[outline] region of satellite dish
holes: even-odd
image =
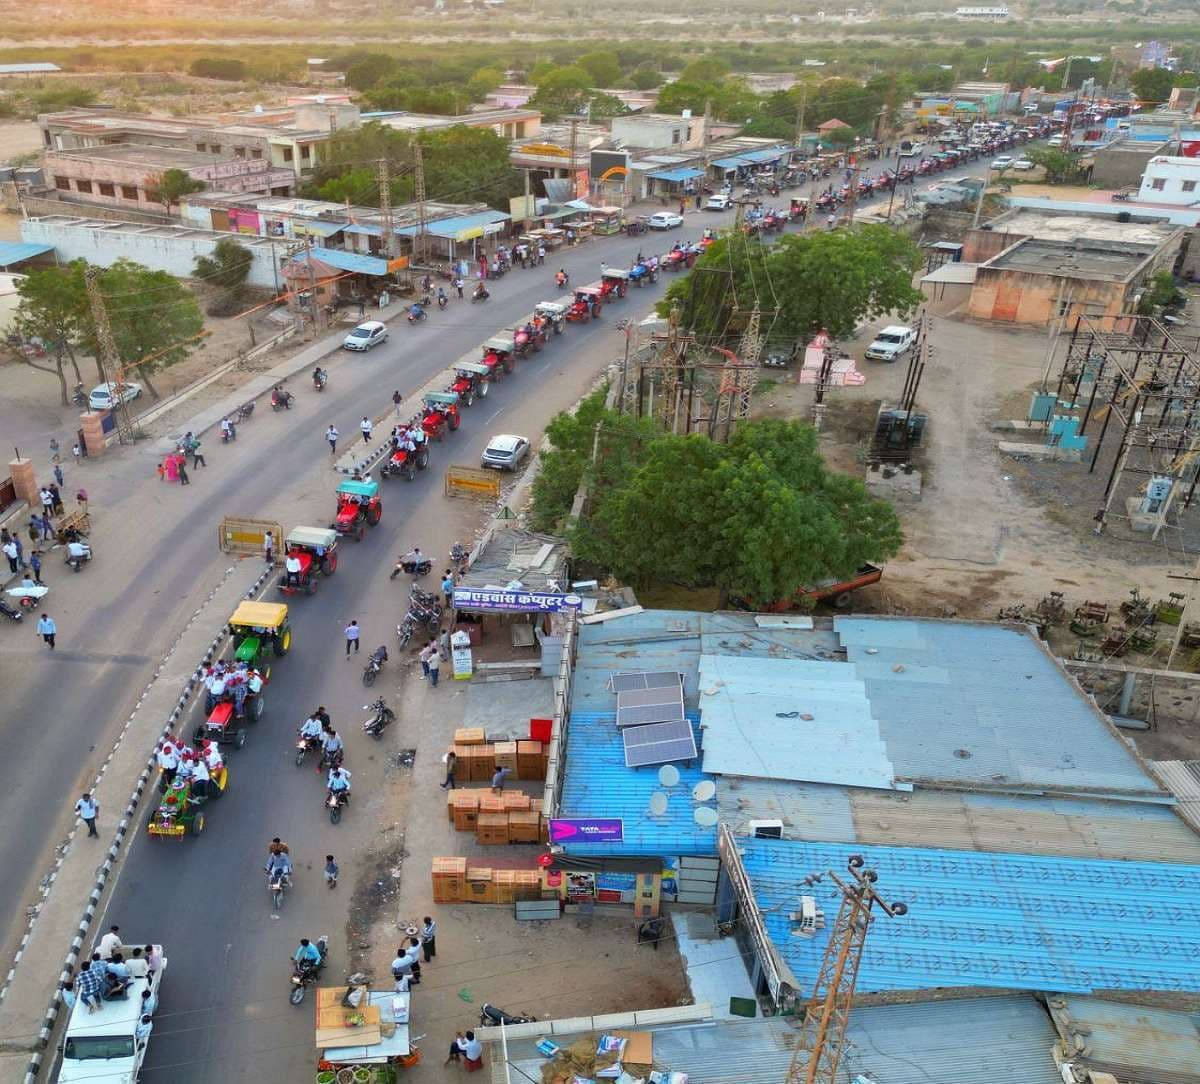
[[[661,816],[666,813],[668,806],[668,796],[659,790],[650,795],[649,808],[651,814],[657,816]]]
[[[718,821],[718,813],[716,809],[708,806],[699,806],[694,809],[693,816],[696,824],[702,827],[712,827],[716,825]]]
[[[672,787],[679,783],[680,779],[680,774],[678,769],[672,764],[665,764],[660,767],[658,774],[660,783],[665,787]]]
[[[716,795],[716,790],[715,783],[711,780],[703,780],[694,787],[692,793],[693,798],[699,802],[705,802],[710,800]]]

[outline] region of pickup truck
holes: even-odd
[[[866,562],[851,578],[840,581],[831,579],[810,587],[799,587],[792,598],[763,603],[754,603],[743,597],[731,598],[730,603],[735,609],[767,613],[776,613],[796,609],[809,609],[818,602],[825,602],[839,609],[849,608],[852,592],[869,585],[879,582],[882,576],[882,568]]]

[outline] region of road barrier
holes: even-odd
[[[269,533],[273,535],[276,560],[281,556],[282,544],[284,536],[282,526],[277,522],[251,518],[228,516],[222,519],[219,526],[218,535],[219,546],[222,552],[255,556],[263,556],[265,536]]]
[[[444,474],[444,492],[446,496],[464,496],[485,499],[499,499],[501,487],[500,476],[495,472],[482,469],[459,466],[451,466]]]

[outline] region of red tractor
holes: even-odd
[[[660,267],[666,271],[678,271],[691,268],[698,257],[700,250],[690,245],[683,245],[677,244],[672,250],[662,256],[660,260]]]
[[[454,378],[447,391],[457,394],[463,407],[470,407],[477,398],[482,399],[487,397],[493,373],[484,365],[476,363],[460,362],[454,366]]]
[[[352,537],[361,542],[365,536],[367,526],[375,526],[380,522],[382,514],[382,503],[378,495],[378,483],[371,478],[363,479],[349,479],[341,483],[336,491],[337,503],[335,520],[330,527],[340,534]]]
[[[543,322],[540,318],[536,317],[513,330],[514,351],[516,356],[520,358],[528,357],[532,353],[540,352],[547,340]]]
[[[423,397],[424,411],[420,424],[430,439],[442,441],[447,431],[453,432],[458,429],[461,422],[458,404],[459,396],[455,392],[428,393]]]
[[[600,295],[603,303],[608,303],[625,297],[628,289],[629,272],[622,269],[605,268],[599,283]]]
[[[573,322],[586,322],[591,318],[599,319],[602,307],[600,289],[598,285],[581,286],[575,290],[574,298],[566,314],[566,320]]]
[[[380,467],[380,477],[385,478],[396,476],[412,481],[419,470],[423,470],[428,466],[429,458],[428,446],[425,441],[417,445],[407,441],[394,449],[391,455]]]
[[[514,366],[515,343],[512,337],[506,336],[496,336],[486,341],[483,350],[482,364],[488,368],[493,380],[498,380],[504,373],[512,373]]]

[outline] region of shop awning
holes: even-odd
[[[465,216],[457,216],[428,223],[426,231],[428,235],[459,242],[497,232],[503,229],[503,224],[511,220],[511,216],[502,212],[492,210]],[[400,235],[413,236],[419,231],[417,226],[406,226],[395,231]]]
[[[775,148],[770,149],[748,152],[740,156],[745,160],[752,163],[760,163],[778,160],[790,151],[790,148]]]
[[[377,276],[387,275],[388,271],[388,264],[386,260],[366,255],[328,248],[315,248],[313,252],[314,258],[341,271]],[[295,262],[299,264],[304,262],[305,256],[295,256]]]
[[[10,242],[0,242],[0,267],[8,267],[26,260],[54,251],[55,246],[46,244]]]
[[[303,235],[307,234],[324,238],[330,237],[343,230],[348,226],[349,222],[333,222],[321,220],[307,220],[299,219],[293,221],[293,232],[298,235]]]
[[[697,168],[685,167],[655,172],[648,174],[648,178],[671,182],[678,182],[693,179],[704,175],[704,171]]]
[[[711,163],[712,165],[725,170],[732,170],[747,165],[753,164],[750,159],[743,157],[729,157],[720,159]]]

